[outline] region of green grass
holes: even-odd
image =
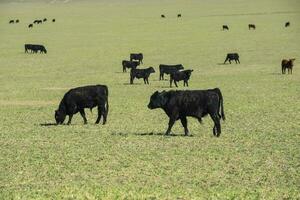
[[[300,70],[299,66],[300,52],[300,3],[296,0],[263,0],[241,1],[233,0],[169,1],[106,0],[85,2],[77,1],[49,3],[37,1],[18,3],[0,3],[0,123],[0,199],[299,199],[300,181],[300,134]],[[162,110],[150,111],[147,107],[150,95],[157,90],[169,90],[167,81],[158,81],[158,72],[150,76],[150,86],[143,85],[142,80],[137,80],[134,85],[129,85],[129,73],[122,73],[121,60],[128,58],[130,52],[144,52],[144,67],[152,66],[157,70],[160,63],[173,64],[182,63],[185,67],[194,69],[189,89],[221,88],[224,98],[227,121],[222,124],[222,134],[220,138],[213,137],[211,120],[205,117],[203,126],[196,119],[188,118],[188,126],[193,137],[183,137],[183,129],[178,121],[173,128],[174,138],[161,135],[166,131],[168,119]],[[110,112],[106,126],[93,124],[97,114],[96,110],[87,113],[89,124],[84,126],[80,115],[75,115],[72,126],[40,126],[41,123],[54,123],[54,111],[66,91],[70,88],[89,84],[106,84],[109,88]],[[24,43],[40,43],[46,45],[48,55],[36,55],[24,54]],[[282,58],[296,58],[293,75],[280,75],[280,63]],[[242,64],[220,65],[228,52],[239,52]],[[57,22],[34,26],[31,31],[27,27],[32,20],[43,17],[56,18]],[[20,18],[20,24],[8,25],[8,19]],[[256,23],[257,31],[248,31],[248,23]],[[222,24],[228,24],[231,31],[221,31]],[[286,21],[291,21],[291,27],[287,29],[282,27]],[[177,13],[182,13],[182,19],[176,19]],[[159,19],[162,13],[166,15],[167,19]]]

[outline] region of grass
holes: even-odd
[[[0,32],[2,40],[0,51],[0,199],[299,199],[300,171],[299,125],[300,117],[300,71],[298,66],[300,34],[299,22],[300,16],[299,4],[297,0],[209,1],[168,1],[105,0],[84,2],[76,1],[51,3],[36,1],[17,3],[0,3]],[[122,73],[121,60],[128,58],[130,52],[144,52],[144,67],[153,66],[158,72],[158,64],[182,64],[187,68],[194,69],[189,89],[221,88],[224,98],[227,121],[222,124],[222,134],[219,139],[212,136],[212,121],[206,117],[202,126],[196,119],[188,118],[188,124],[192,137],[183,137],[183,129],[178,121],[173,128],[173,137],[162,136],[166,129],[168,119],[162,110],[150,111],[146,106],[152,93],[157,90],[169,90],[169,81],[158,81],[158,73],[151,74],[149,86],[144,85],[142,80],[135,81],[135,85],[129,85],[129,73]],[[54,122],[54,111],[68,88],[97,83],[108,85],[110,108],[108,122],[105,126],[92,124],[96,121],[96,108],[93,113],[87,112],[89,125],[84,125],[80,115],[75,115],[72,126],[42,126]],[[46,45],[48,55],[30,55],[24,53],[24,43],[40,43]],[[280,59],[294,57],[296,61],[293,75],[280,75]],[[239,52],[242,64],[221,65],[228,52]],[[57,18],[55,23],[50,22],[28,29],[28,24],[36,18]],[[8,19],[20,18],[20,24],[8,25]],[[248,23],[255,23],[258,30],[248,31]],[[230,31],[221,31],[222,24],[228,24]],[[291,21],[291,28],[283,28],[285,21]],[[182,13],[182,19],[176,19],[177,13]],[[159,19],[162,13],[166,15],[167,19]]]

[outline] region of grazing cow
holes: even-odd
[[[14,23],[14,20],[10,20],[9,23],[10,24]]]
[[[139,62],[137,61],[131,61],[123,60],[122,63],[123,68],[123,72],[126,72],[126,68],[133,69],[134,68],[135,69],[139,64]]]
[[[229,27],[227,25],[223,25],[222,29],[223,27],[223,32],[225,30],[229,30]]]
[[[191,73],[194,71],[192,70],[185,70],[181,71],[177,71],[173,73],[170,74],[170,87],[172,87],[172,82],[174,81],[175,86],[178,87],[177,82],[181,81],[182,79],[184,82],[184,86],[186,85],[188,88],[188,80],[190,79]]]
[[[178,14],[177,17],[180,18],[183,16],[180,14]]]
[[[164,80],[164,74],[170,74],[179,70],[184,69],[183,65],[181,64],[174,65],[170,65],[160,64],[159,67],[160,74],[159,76],[159,80],[162,80],[160,79]]]
[[[226,58],[224,62],[224,65],[228,60],[231,65],[231,60],[235,60],[236,64],[239,63],[240,63],[239,58],[239,57],[238,53],[228,53]]]
[[[164,16],[162,13],[161,18],[165,18],[165,14]]]
[[[219,137],[221,133],[221,128],[220,119],[226,120],[225,118],[222,93],[218,87],[214,89],[204,90],[191,90],[181,91],[179,90],[175,91],[171,90],[171,91],[156,92],[152,94],[148,107],[150,109],[162,108],[169,117],[169,121],[168,128],[165,134],[168,135],[170,134],[173,124],[174,126],[175,121],[180,119],[182,124],[184,128],[185,136],[189,135],[189,131],[187,127],[187,116],[196,117],[201,124],[202,118],[209,114],[213,121],[214,125],[213,132],[214,136]]]
[[[295,59],[294,58],[292,59],[288,59],[290,60],[283,59],[281,63],[282,69],[282,74],[285,74],[286,73],[286,69],[288,69],[288,74],[292,74],[292,72],[294,64]]]
[[[47,20],[47,18],[45,18],[44,17],[43,22],[46,22]]]
[[[140,62],[138,63],[143,63],[143,54],[141,53],[131,53],[130,56],[130,61],[136,60]]]
[[[249,30],[252,29],[254,29],[255,31],[256,27],[254,24],[249,24],[248,26]]]
[[[55,22],[57,20],[53,19],[52,18],[52,22]]]
[[[28,27],[28,28],[32,28],[33,26],[33,24],[29,24]]]
[[[42,24],[43,21],[41,20],[36,20],[37,25],[38,24]]]
[[[17,18],[16,23],[19,23],[19,19],[18,20]]]
[[[67,92],[64,96],[59,105],[58,110],[55,111],[55,119],[57,124],[63,124],[67,114],[69,116],[68,125],[72,123],[71,122],[73,115],[79,112],[84,120],[84,124],[87,124],[87,120],[86,118],[84,109],[89,108],[92,112],[92,108],[98,106],[98,116],[96,122],[97,125],[100,121],[102,115],[103,117],[103,126],[106,122],[109,108],[108,101],[108,89],[106,85],[91,85],[89,86],[85,86],[72,89]]]
[[[31,44],[25,44],[25,53],[28,53],[28,49],[29,50],[34,53],[38,53],[36,52],[40,51],[40,53],[45,53],[46,55],[47,51],[46,49],[43,45]]]
[[[34,22],[32,23],[37,24],[39,20],[34,20]]]
[[[143,78],[144,82],[144,84],[149,84],[149,83],[148,79],[151,73],[155,73],[155,71],[153,67],[148,67],[150,68],[142,69],[138,69],[132,68],[130,74],[130,84],[134,84],[133,83],[134,78],[141,79],[139,78]]]
[[[290,26],[290,22],[286,22],[285,25],[285,27],[289,27]]]

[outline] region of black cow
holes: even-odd
[[[180,14],[178,14],[177,17],[180,18],[183,16]]]
[[[159,80],[163,79],[164,81],[164,74],[170,74],[179,70],[184,69],[183,65],[181,64],[174,65],[170,65],[160,64],[159,67],[160,72],[159,79]]]
[[[123,68],[123,72],[126,72],[126,68],[133,69],[134,68],[135,69],[139,64],[139,62],[137,61],[131,61],[123,60],[122,63]]]
[[[172,87],[172,82],[174,81],[175,86],[178,87],[177,82],[181,81],[182,79],[184,82],[184,86],[186,85],[188,88],[188,80],[190,79],[191,73],[194,71],[192,70],[185,70],[181,71],[177,71],[173,73],[170,74],[170,87]]]
[[[235,60],[236,64],[239,63],[240,63],[239,58],[239,57],[238,53],[228,53],[226,58],[224,62],[224,65],[228,60],[231,65],[231,60]]]
[[[44,17],[43,22],[46,22],[47,20],[47,18],[45,18]]]
[[[292,72],[294,64],[295,59],[294,58],[292,59],[288,59],[290,60],[283,59],[281,63],[282,69],[282,74],[285,74],[286,73],[286,69],[288,69],[288,74],[292,74]]]
[[[40,53],[45,53],[46,55],[47,51],[46,49],[43,45],[33,44],[25,44],[25,53],[28,53],[28,49],[29,50],[34,53],[38,53],[36,52],[40,51]]]
[[[290,26],[290,22],[286,22],[285,25],[285,27],[289,27]]]
[[[53,19],[52,18],[52,22],[55,22],[57,20]]]
[[[164,16],[162,13],[161,18],[165,18],[165,14]]]
[[[87,120],[85,116],[84,108],[89,108],[91,111],[94,107],[98,106],[98,116],[96,122],[97,125],[100,121],[102,115],[103,117],[103,126],[106,122],[109,108],[108,101],[108,89],[106,85],[91,85],[89,86],[80,87],[69,90],[64,96],[59,105],[59,109],[55,111],[55,119],[57,124],[63,124],[67,114],[69,116],[68,125],[72,123],[71,122],[73,115],[79,112],[84,120],[84,124],[87,124]]]
[[[222,29],[223,27],[223,30],[229,30],[229,27],[227,25],[223,25]]]
[[[255,31],[256,27],[254,24],[249,24],[248,26],[249,30],[252,29],[254,29]]]
[[[37,24],[42,24],[43,21],[41,20],[37,20]]]
[[[136,60],[140,62],[138,63],[143,63],[143,54],[141,53],[131,53],[130,56],[130,61]]]
[[[32,23],[36,24],[40,21],[38,20],[34,20],[34,22]]]
[[[14,23],[14,20],[10,20],[9,23],[10,24]]]
[[[29,24],[28,27],[28,28],[32,28],[33,26],[33,24]]]
[[[144,84],[149,84],[149,83],[148,79],[151,73],[155,73],[155,71],[153,67],[148,67],[150,68],[142,69],[138,69],[132,68],[130,74],[130,84],[134,84],[133,83],[134,78],[141,79],[139,78],[143,78],[144,82]]]
[[[14,22],[19,23],[19,19],[18,19]]]
[[[171,90],[171,91],[156,92],[152,94],[148,107],[150,109],[162,108],[169,117],[169,123],[168,128],[165,134],[168,135],[170,134],[173,124],[174,126],[175,121],[180,119],[185,131],[185,136],[189,135],[189,131],[187,127],[187,116],[196,117],[201,124],[202,118],[209,114],[214,122],[213,134],[218,137],[220,136],[221,132],[221,128],[220,119],[226,120],[225,118],[222,93],[218,87],[214,89],[204,90],[197,90],[175,91]]]

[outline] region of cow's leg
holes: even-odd
[[[99,123],[101,119],[102,112],[103,112],[101,107],[99,104],[97,108],[98,108],[98,116],[96,120],[95,124],[99,124]]]
[[[177,82],[178,81],[174,80],[174,83],[176,87],[178,87]]]
[[[214,136],[219,137],[221,133],[221,130],[220,119],[217,113],[212,113],[214,114],[210,114],[211,117],[214,122],[214,126],[213,131]]]
[[[185,136],[188,136],[189,135],[189,131],[187,127],[187,118],[185,117],[181,117],[183,118],[180,118],[182,124],[184,128]]]
[[[188,80],[186,80],[186,85],[188,88]]]
[[[227,57],[224,62],[225,65],[228,59]]]
[[[237,60],[240,65],[240,62],[238,58]]]
[[[170,78],[170,89],[172,86],[173,79],[171,78]]]
[[[144,82],[144,84],[147,84],[146,79],[147,78],[143,78]]]
[[[132,75],[130,78],[130,84],[133,84],[134,77]]]
[[[236,65],[238,63],[237,60],[238,59],[235,59]]]
[[[231,59],[229,59],[229,63],[231,64]]]
[[[165,135],[169,135],[174,124],[176,120],[175,118],[171,117],[170,117],[168,125],[168,128],[165,134]]]
[[[87,124],[87,119],[86,118],[84,109],[82,109],[79,111],[84,121],[84,124]]]
[[[69,117],[69,121],[68,119],[67,125],[70,125],[72,120],[73,114],[70,114]]]
[[[147,76],[146,78],[146,81],[149,86],[149,81]]]

